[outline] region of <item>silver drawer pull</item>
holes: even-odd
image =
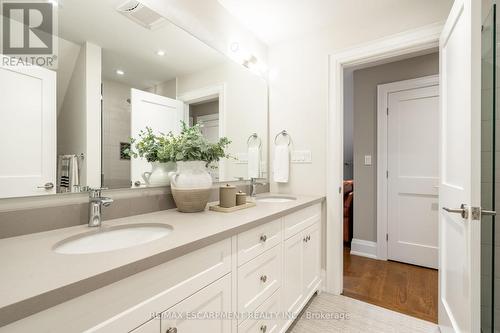
[[[49,182],[41,186],[37,186],[38,189],[44,189],[49,190],[54,188],[54,184],[51,182]]]
[[[263,333],[265,333],[267,330],[267,325],[263,325],[260,327],[260,331]]]
[[[262,235],[261,237],[260,235],[260,241],[264,243],[265,242],[267,241],[267,236],[266,235]]]
[[[267,276],[266,275],[262,275],[260,278],[260,279],[264,284],[267,280]]]

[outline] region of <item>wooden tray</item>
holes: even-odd
[[[220,207],[219,205],[215,205],[209,206],[209,210],[219,212],[228,213],[244,209],[256,206],[256,203],[254,202],[248,202],[245,204],[236,206],[229,208]]]

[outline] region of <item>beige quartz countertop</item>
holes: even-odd
[[[188,214],[179,212],[174,209],[112,220],[103,222],[103,228],[120,225],[143,223],[158,223],[170,225],[173,229],[171,234],[163,238],[144,244],[124,249],[100,253],[71,255],[54,253],[53,246],[64,239],[92,230],[86,225],[78,226],[16,237],[0,239],[0,327],[7,324],[112,283],[170,260],[192,251],[254,227],[324,200],[323,196],[294,196],[298,200],[282,203],[272,203],[258,202],[256,207],[229,213],[221,213],[209,211]]]

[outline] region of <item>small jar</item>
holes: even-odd
[[[239,191],[236,195],[236,204],[237,206],[246,204],[246,193]]]
[[[235,206],[236,206],[236,194],[237,190],[236,187],[228,184],[219,188],[219,203],[220,207],[227,208],[231,208]]]

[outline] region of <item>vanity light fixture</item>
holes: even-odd
[[[123,70],[117,69],[116,72],[117,75],[123,76],[125,73]]]
[[[155,53],[159,56],[165,56],[166,52],[165,54],[165,51],[161,50],[159,50]]]

